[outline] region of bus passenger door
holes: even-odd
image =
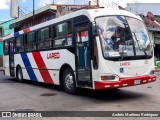
[[[13,41],[10,41],[9,44],[9,66],[10,72],[10,76],[14,77],[15,76],[14,65],[14,52]]]
[[[89,35],[88,27],[87,29],[85,29],[77,28],[76,33],[76,52],[77,60],[76,58],[77,76],[76,74],[77,78],[77,83],[81,84],[79,85],[91,86],[92,82],[91,84],[91,68],[90,64],[91,66],[90,57],[91,59],[90,53],[91,55],[90,50]]]

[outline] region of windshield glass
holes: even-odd
[[[151,41],[150,41],[146,30],[144,24],[140,21],[139,20],[128,17],[126,17],[127,20],[129,24],[132,34],[135,45],[136,53],[136,55],[144,55],[142,54],[152,55],[152,50]]]
[[[103,53],[105,58],[110,59],[118,58],[118,60],[121,60],[126,58],[129,59],[129,58],[132,59],[134,55],[134,60],[136,55],[137,58],[138,57],[142,56],[145,58],[152,55],[152,50],[151,43],[148,36],[147,32],[144,25],[142,21],[133,18],[121,16],[110,16],[108,17],[102,17],[96,18],[96,29],[100,37],[102,46]]]

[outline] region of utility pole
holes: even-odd
[[[35,18],[34,7],[34,0],[33,1],[33,26],[35,22]]]
[[[97,0],[97,6],[99,9],[99,0]]]

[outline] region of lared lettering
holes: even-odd
[[[60,53],[59,52],[55,52],[53,53],[47,53],[47,59],[59,59],[60,57]]]
[[[121,65],[119,66],[130,66],[130,62],[123,62],[119,64]]]

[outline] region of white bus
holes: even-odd
[[[156,80],[156,76],[154,72],[155,68],[154,63],[153,47],[142,19],[138,16],[127,11],[116,9],[95,9],[85,10],[83,9],[37,25],[24,29],[4,38],[4,70],[5,74],[16,78],[21,83],[24,79],[58,85],[62,85],[68,93],[73,94],[76,92],[77,87],[87,88],[97,90],[109,89],[139,85],[152,82]]]

